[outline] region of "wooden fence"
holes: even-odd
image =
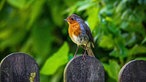
[[[9,55],[2,60],[0,66],[0,82],[40,82],[39,77],[39,70],[38,66],[36,62],[33,58],[28,55],[24,53],[13,53]],[[95,57],[85,56],[85,58],[84,60],[82,56],[80,56],[73,58],[66,66],[66,67],[64,71],[64,82],[105,82],[105,76],[104,67],[103,67],[101,62],[97,59]],[[146,82],[146,61],[142,60],[132,60],[122,67],[122,68],[119,74],[119,82]]]

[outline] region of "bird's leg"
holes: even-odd
[[[78,44],[75,52],[74,56],[75,58],[78,51],[79,45],[78,47]]]
[[[85,49],[82,59],[85,61],[86,50]]]
[[[85,60],[86,50],[87,50],[87,46],[88,42],[85,46],[84,51],[85,49],[83,56],[84,61]]]
[[[86,55],[87,46],[88,42],[87,41],[87,45],[86,43],[84,50],[85,48],[84,54],[82,55]]]

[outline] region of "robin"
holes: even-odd
[[[79,46],[83,47],[85,50],[84,54],[83,55],[87,54],[86,53],[86,50],[89,56],[94,56],[94,54],[91,48],[92,46],[94,49],[93,38],[93,37],[90,30],[88,26],[82,19],[83,18],[81,18],[77,15],[76,14],[72,14],[72,15],[67,17],[65,20],[69,25],[68,32],[70,37],[73,42],[77,44],[77,46],[76,51],[74,56],[76,56]]]

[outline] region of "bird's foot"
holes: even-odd
[[[76,56],[78,55],[74,54],[74,58],[78,57]]]
[[[84,60],[86,60],[84,53],[82,56],[82,60],[86,61]]]

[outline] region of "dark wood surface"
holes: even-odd
[[[121,70],[119,74],[119,82],[146,82],[146,61],[142,60],[135,60],[131,61],[124,66],[123,67]]]
[[[13,53],[11,54],[6,57],[1,61],[0,70],[0,82],[39,82],[39,71],[38,66],[34,59],[26,54],[22,53]]]
[[[85,60],[83,57],[84,56],[79,56],[74,58],[73,58],[67,65],[64,71],[64,82],[104,82],[105,79],[104,74],[104,69],[102,65],[95,57],[85,56]]]

